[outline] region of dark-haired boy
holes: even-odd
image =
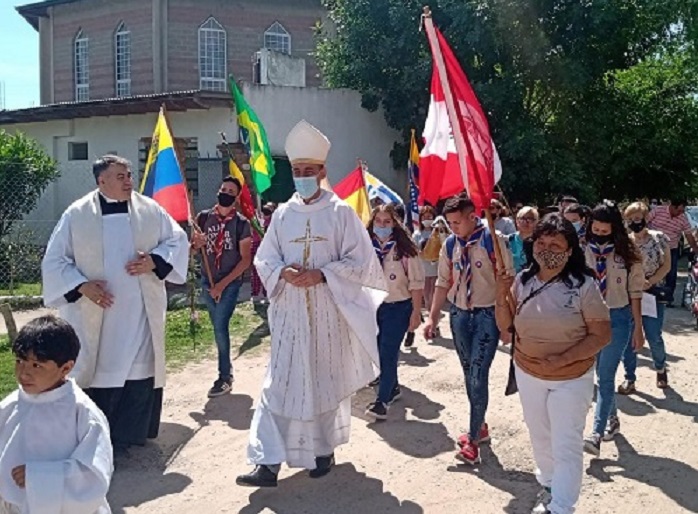
[[[225,177],[222,182],[217,197],[217,204],[211,209],[202,211],[197,217],[197,223],[201,231],[195,231],[192,238],[192,247],[197,250],[203,248],[213,284],[209,283],[207,272],[202,272],[202,283],[203,295],[213,327],[218,353],[218,376],[208,393],[209,398],[217,397],[232,391],[233,375],[230,353],[230,343],[229,325],[236,306],[245,271],[249,268],[252,262],[251,251],[252,244],[250,222],[236,211],[235,205],[242,188],[241,183],[233,177]]]
[[[579,239],[580,245],[583,249],[586,247],[586,227],[588,218],[590,211],[588,207],[575,203],[574,203],[567,206],[562,213],[565,219],[566,219],[572,223],[577,233]]]
[[[0,512],[23,513],[63,512],[73,514],[106,514],[110,512],[106,497],[113,470],[112,450],[107,419],[87,395],[67,376],[73,368],[80,349],[80,343],[74,330],[68,323],[54,316],[45,316],[31,321],[19,333],[12,347],[15,358],[15,375],[20,387],[0,403]]]
[[[513,259],[507,244],[507,238],[500,233],[493,234],[476,214],[474,204],[464,193],[448,200],[443,211],[453,233],[442,246],[439,262],[435,294],[429,317],[425,325],[425,336],[430,339],[437,324],[441,310],[446,300],[450,300],[450,324],[455,347],[463,369],[467,394],[470,406],[469,430],[458,438],[460,452],[455,456],[458,460],[470,464],[481,462],[479,444],[489,441],[490,436],[485,419],[489,398],[488,389],[490,368],[496,352],[500,334],[495,321],[494,311],[496,296],[496,268],[503,269],[513,275]],[[496,263],[494,238],[499,238],[504,263]]]

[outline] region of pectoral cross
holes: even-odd
[[[327,241],[327,238],[320,236],[312,236],[310,220],[308,218],[306,225],[306,229],[304,237],[294,239],[289,242],[294,243],[304,244],[303,259],[302,266],[304,271],[307,271],[310,262],[311,244],[318,242]],[[312,312],[310,294],[310,288],[306,288],[305,293],[307,313],[312,331]]]

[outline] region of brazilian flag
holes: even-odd
[[[241,141],[246,144],[250,157],[251,177],[257,194],[260,195],[271,187],[272,177],[276,174],[265,129],[257,116],[246,101],[231,74],[229,77],[230,87],[237,114],[237,121],[240,128]]]

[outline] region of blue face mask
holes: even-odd
[[[378,227],[374,226],[373,229],[374,234],[380,239],[382,240],[386,240],[387,239],[392,235],[393,231],[393,227]]]
[[[577,221],[572,223],[577,233],[579,233],[583,226],[583,224],[581,221]]]
[[[294,177],[293,179],[295,188],[299,195],[304,199],[308,199],[312,197],[318,192],[319,186],[317,181],[317,177]]]

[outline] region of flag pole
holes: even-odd
[[[463,183],[468,184],[466,156],[470,153],[472,156],[472,151],[469,152],[468,144],[461,130],[461,126],[458,116],[447,74],[445,62],[434,26],[430,7],[424,6],[422,19],[433,53],[435,66],[437,67],[440,82],[444,93],[447,110],[457,152]],[[496,234],[494,223],[490,212],[488,206],[484,206],[485,215],[494,244],[496,260],[500,263],[503,263],[503,256],[499,240]]]
[[[219,134],[221,138],[223,144],[228,154],[229,160],[235,163],[232,150],[230,145],[224,132],[220,131]],[[259,224],[257,219],[251,219],[247,221],[249,221],[255,231],[258,233],[260,237],[264,237],[264,231]],[[261,196],[257,194],[255,190],[255,198],[257,199],[258,209],[254,214],[257,216],[258,212],[261,212]],[[254,184],[250,187],[246,179],[244,185],[248,187],[248,189],[254,191]],[[243,173],[240,168],[240,173]],[[253,183],[252,179],[249,181]],[[243,179],[245,178],[243,174]],[[239,203],[242,205],[242,202]],[[229,167],[230,169],[230,162]]]
[[[366,198],[369,203],[369,211],[373,211],[370,204],[370,197],[368,189],[368,185],[366,179],[367,164],[361,158],[357,158],[357,161],[360,167],[361,171],[363,186],[366,194]]]
[[[187,186],[186,176],[184,170],[184,165],[186,161],[179,148],[172,130],[166,107],[164,102],[161,106],[161,111],[172,140],[175,153],[179,164],[180,174],[186,189],[189,208],[189,223],[192,228],[197,231],[202,232],[195,219],[195,211],[193,203],[193,193]],[[215,287],[215,284],[208,260],[203,247],[200,250],[203,266],[211,287]]]

